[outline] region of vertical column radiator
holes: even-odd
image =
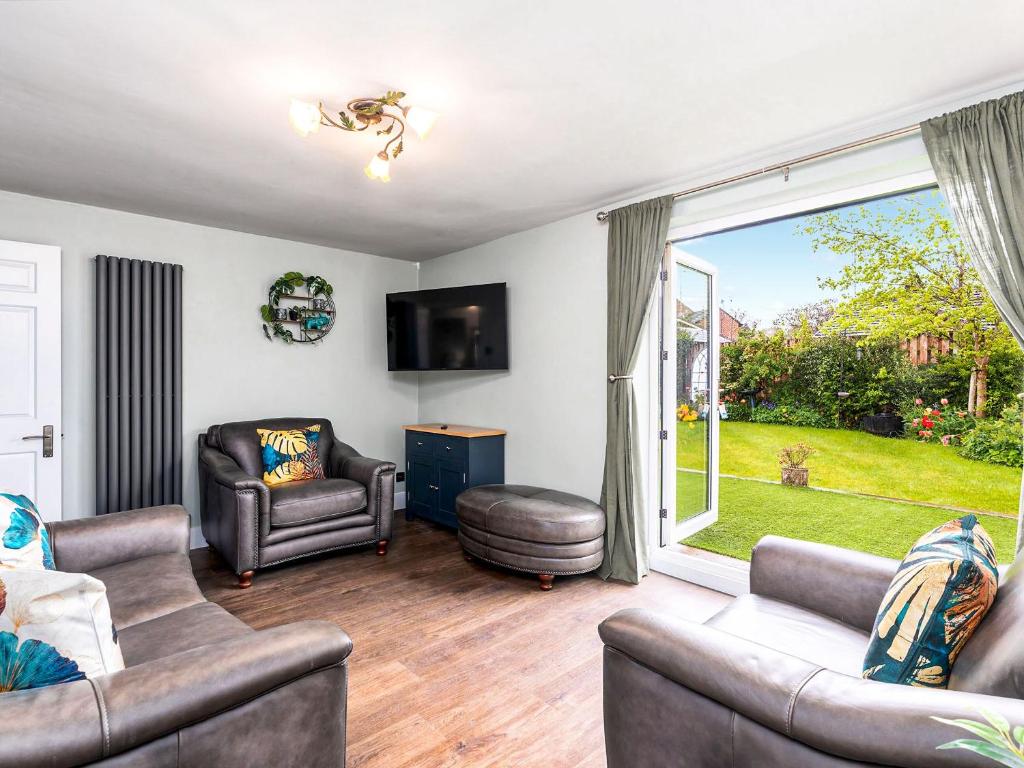
[[[96,514],[101,514],[163,504],[182,502],[182,265],[101,256],[96,257]]]

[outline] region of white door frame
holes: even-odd
[[[935,173],[929,170],[820,194],[698,222],[671,227],[667,240],[671,243],[783,218],[936,185]],[[652,569],[730,594],[742,594],[749,591],[749,562],[728,558],[703,558],[686,552],[676,539],[665,546],[661,546],[662,527],[655,503],[650,503],[648,520],[649,564]],[[649,356],[651,396],[651,403],[657,403],[663,392],[657,372],[661,353],[658,333],[649,333]],[[658,440],[659,431],[665,428],[659,420],[658,408],[651,408],[649,457],[669,456],[675,461],[674,438],[663,452]],[[661,486],[666,458],[648,462],[648,499],[657,500],[662,492]],[[715,468],[713,488],[714,511],[717,516],[718,488],[718,439],[716,418],[714,427],[717,433],[712,441]],[[674,513],[674,481],[664,503],[671,517]],[[665,399],[665,424],[674,427],[674,406],[669,410]],[[674,381],[674,349],[668,349],[673,377],[665,380]],[[671,402],[675,401],[675,388],[664,387],[671,396]],[[717,365],[711,365],[716,374],[714,388],[717,394]],[[698,524],[688,535],[706,526]],[[657,315],[651,313],[652,321],[657,323]],[[669,314],[662,317],[667,326]],[[671,294],[666,285],[666,295]]]

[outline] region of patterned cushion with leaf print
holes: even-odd
[[[273,430],[258,428],[264,472],[263,481],[270,486],[298,480],[321,479],[325,477],[319,455],[320,424],[314,424],[301,429]]]
[[[972,514],[939,526],[919,539],[902,562],[886,593],[875,622],[864,664],[863,677],[878,681],[923,687],[946,688],[954,661],[995,600],[998,583],[997,562],[991,538]]]
[[[4,491],[0,496],[0,571],[7,568],[55,569],[49,537],[41,517],[33,502],[25,496]]]
[[[94,677],[124,669],[124,661],[117,640],[103,583],[88,575],[45,570],[19,568],[0,572],[0,693],[42,687]]]

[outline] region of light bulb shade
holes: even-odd
[[[390,182],[389,168],[390,164],[387,156],[382,153],[377,153],[363,171],[371,179],[377,179],[385,183]]]
[[[404,109],[404,114],[406,122],[410,128],[412,128],[421,139],[426,138],[440,114],[424,108],[416,106],[412,106]]]
[[[319,105],[292,99],[289,112],[289,120],[296,133],[303,137],[318,131],[321,123],[321,117]]]

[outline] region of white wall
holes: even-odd
[[[597,500],[601,489],[605,437],[606,357],[606,228],[587,213],[420,264],[421,289],[488,282],[508,283],[510,368],[508,372],[432,372],[420,374],[419,413],[422,422],[441,421],[506,429],[506,482],[553,487]]]
[[[288,415],[324,416],[332,420],[338,435],[366,455],[402,462],[404,454],[402,426],[417,417],[417,375],[387,373],[384,296],[387,292],[416,289],[418,272],[414,263],[80,205],[0,192],[0,239],[55,245],[62,249],[64,492],[64,518],[93,515],[95,494],[94,437],[94,256],[101,254],[183,264],[183,355],[184,501],[198,526],[196,438],[208,425],[225,421]],[[289,345],[264,339],[258,312],[271,282],[288,269],[323,275],[334,287],[338,324],[321,345]]]

